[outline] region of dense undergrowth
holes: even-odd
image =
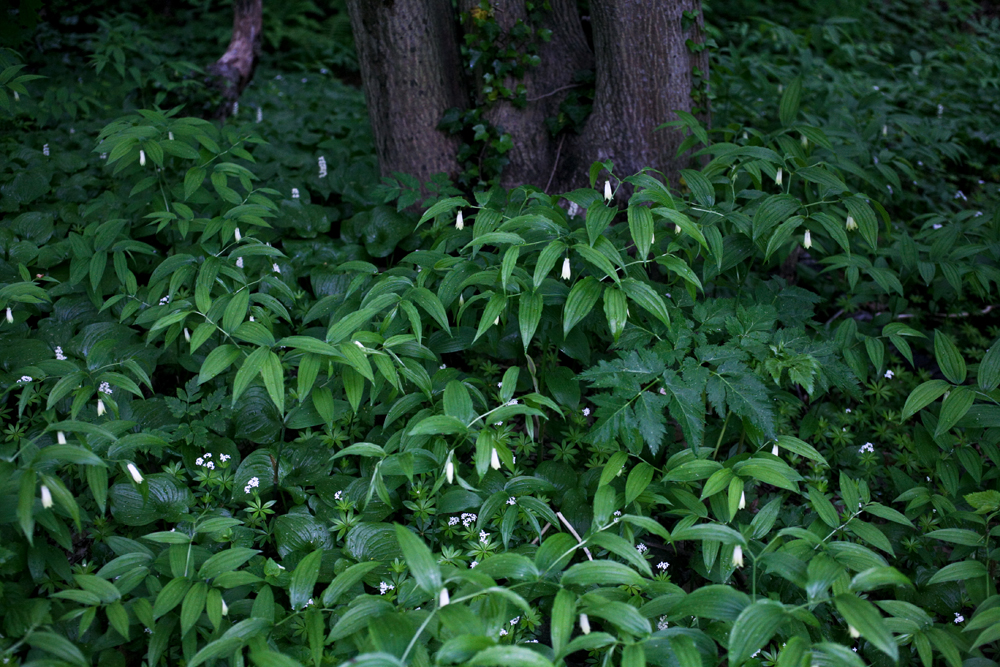
[[[972,12],[907,2],[815,8],[747,3],[707,9],[712,38],[713,130],[681,118],[704,162],[673,192],[652,174],[618,174],[610,164],[594,166],[590,188],[551,196],[532,188],[463,191],[442,179],[427,197],[404,175],[380,183],[344,15],[303,2],[268,3],[266,55],[236,114],[221,128],[196,117],[216,102],[198,74],[229,38],[227,12],[191,2],[169,16],[105,14],[98,3],[48,18],[16,50],[0,53],[0,419],[0,657],[5,664],[536,665],[563,664],[784,667],[875,664],[995,666],[1000,632],[996,539],[1000,504],[1000,331],[993,311],[1000,277],[999,25]]]

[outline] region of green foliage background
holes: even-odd
[[[943,8],[896,0],[876,5],[734,3],[706,8],[712,54],[712,130],[683,114],[676,123],[702,160],[673,191],[654,173],[618,174],[612,164],[594,164],[588,188],[564,194],[379,178],[344,9],[306,2],[267,3],[264,61],[234,116],[220,127],[198,117],[217,103],[201,72],[228,40],[228,10],[188,1],[163,17],[138,5],[111,13],[100,3],[53,7],[0,61],[0,650],[4,664],[521,665],[590,664],[635,666],[995,665],[1000,632],[996,542],[1000,512],[1000,342],[994,313],[1000,249],[997,21],[962,3]]]

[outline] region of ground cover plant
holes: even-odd
[[[266,5],[264,54],[254,80],[224,124],[201,119],[219,100],[199,74],[229,38],[226,8],[175,2],[172,16],[91,4],[48,15],[0,55],[0,656],[9,665],[623,665],[767,667],[897,665],[995,666],[1000,645],[997,542],[1000,513],[1000,327],[994,312],[1000,280],[998,21],[973,6],[899,2],[831,6],[745,3],[706,7],[713,121],[677,120],[699,161],[673,186],[651,171],[624,174],[608,161],[592,165],[588,187],[569,192],[380,177],[344,12],[309,2]],[[562,113],[585,113],[585,90]]]

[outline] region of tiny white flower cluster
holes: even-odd
[[[251,489],[259,487],[260,483],[258,477],[252,477],[244,488],[244,493],[248,495],[251,491]]]
[[[45,157],[49,157],[50,153],[49,144],[48,145],[47,143],[43,145],[43,154]]]
[[[334,495],[334,500],[336,501],[340,501],[343,497],[343,491],[341,490],[337,491]]]
[[[499,633],[500,636],[504,636],[508,635],[508,633],[506,629],[501,629]]]
[[[887,379],[892,379],[894,375],[894,373],[891,369],[887,369],[885,373],[884,372],[884,377]]]
[[[867,452],[874,453],[874,446],[872,442],[867,442],[859,448],[859,453],[863,453]]]
[[[570,202],[567,213],[570,217],[574,217],[579,214],[580,210],[580,206],[575,202]]]
[[[63,352],[61,346],[57,346],[55,349],[55,355],[56,359],[62,361],[67,360],[67,358]]]
[[[236,266],[241,269],[245,268],[244,267],[244,262],[243,257],[238,257],[236,262]]]
[[[583,416],[585,417],[589,417],[591,413],[591,411],[589,407],[585,407],[582,411]]]
[[[965,621],[964,616],[963,616],[959,613],[955,612],[954,615],[955,616],[954,621],[955,624],[960,624],[964,622]]]
[[[641,554],[646,554],[644,553],[648,552],[648,547],[643,543],[639,543],[639,544],[635,546],[636,550]]]
[[[159,305],[164,306],[162,305],[166,305],[170,303],[170,295],[166,295],[159,300]]]
[[[395,589],[394,585],[386,582],[382,581],[379,586],[380,594],[385,595],[389,591]]]
[[[318,159],[318,163],[319,173],[318,177],[322,179],[327,176],[327,164],[324,156],[320,156]]]
[[[291,193],[292,198],[295,199],[299,199],[300,197],[300,192],[298,188],[292,188]]]
[[[212,453],[205,453],[203,457],[199,457],[195,460],[195,464],[200,467],[204,467],[212,471],[215,467],[215,463],[211,461]]]
[[[509,624],[513,626],[518,624],[521,618],[521,616],[517,616],[509,621]]]
[[[661,562],[657,564],[657,568],[662,571],[664,571],[669,567],[669,563],[664,561],[661,561]]]
[[[99,392],[108,395],[112,394],[112,389],[110,385],[106,380],[99,385]]]
[[[474,560],[469,564],[469,568],[472,569],[474,569],[479,564],[478,561]]]
[[[28,383],[33,381],[32,377],[27,375],[23,375],[18,381],[18,383]]]
[[[968,201],[967,196],[960,190],[959,190],[955,193],[954,199],[961,199],[964,201]]]
[[[669,624],[667,620],[667,616],[660,616],[657,625],[657,630],[665,630],[669,628]]]
[[[281,274],[281,270],[279,265],[277,263],[273,263],[272,266],[272,270],[274,273]]]
[[[461,520],[463,527],[468,528],[477,521],[477,515],[472,513],[463,513],[461,516]]]
[[[258,123],[262,122],[263,118],[263,115],[262,108],[258,106],[256,112],[256,122]]]
[[[507,505],[512,505],[510,506],[516,505],[516,501],[517,502],[515,497],[509,497],[508,502],[507,500]]]
[[[448,523],[449,526],[453,526],[457,525],[460,521],[459,517],[454,516],[449,518]]]
[[[490,534],[485,531],[486,530],[481,530],[479,534],[479,539],[481,543],[488,543],[490,535]]]

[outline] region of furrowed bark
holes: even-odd
[[[413,175],[425,182],[435,173],[443,172],[453,177],[460,171],[456,156],[459,140],[436,129],[445,109],[467,105],[462,85],[456,21],[450,0],[348,0],[348,6],[381,173],[385,176],[397,171]]]
[[[675,109],[692,111],[693,68],[698,68],[707,77],[708,65],[707,52],[691,53],[685,40],[701,43],[702,16],[700,0],[674,0],[659,2],[644,0],[590,0],[596,59],[596,90],[594,108],[582,135],[573,141],[560,172],[559,189],[565,190],[586,185],[589,165],[596,160],[613,160],[616,175],[626,177],[645,167],[659,169],[675,184],[681,169],[687,166],[688,157],[674,158],[684,134],[674,129],[653,130],[662,123],[676,119]],[[682,25],[684,11],[697,16],[686,31]]]
[[[544,188],[552,175],[560,140],[551,136],[545,125],[545,118],[557,116],[559,106],[568,93],[575,71],[593,68],[593,56],[587,44],[577,11],[575,0],[551,0],[551,10],[541,27],[552,30],[551,41],[539,44],[540,65],[528,70],[520,81],[512,79],[505,83],[513,91],[520,83],[526,87],[528,104],[520,110],[508,101],[500,101],[485,114],[487,120],[512,136],[513,148],[506,154],[509,162],[501,177],[501,183],[506,189],[529,183]],[[524,0],[501,0],[493,3],[497,22],[506,33],[520,20],[525,20],[527,15]],[[466,0],[466,6],[479,4],[475,0]]]
[[[206,69],[215,79],[215,84],[222,90],[225,102],[216,112],[216,116],[224,118],[231,113],[241,93],[251,81],[260,54],[262,25],[262,0],[233,0],[234,15],[232,37],[227,49],[221,58]]]

